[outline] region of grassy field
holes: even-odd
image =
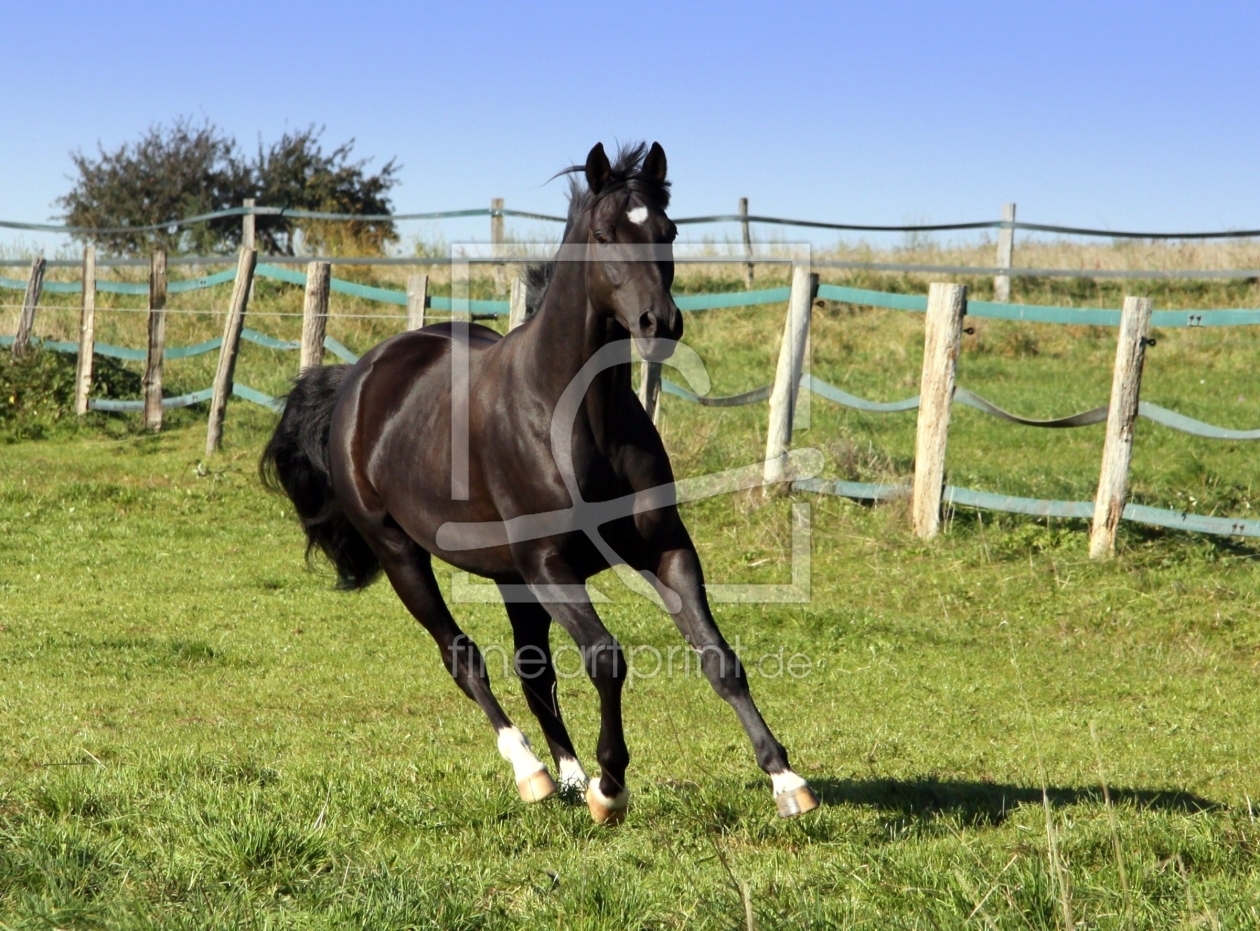
[[[782,651],[811,658],[807,676],[776,676],[773,660],[751,674],[762,710],[825,803],[815,815],[781,822],[735,718],[695,674],[636,679],[625,696],[633,811],[620,829],[597,829],[575,797],[523,807],[480,711],[451,685],[430,642],[383,583],[355,596],[332,591],[330,572],[303,568],[300,534],[284,502],[261,492],[254,467],[272,415],[234,401],[222,455],[205,461],[203,411],[178,412],[161,436],[143,436],[132,419],[95,415],[75,426],[52,405],[0,419],[0,766],[0,927],[736,928],[1065,928],[1114,928],[1253,927],[1260,923],[1260,777],[1260,619],[1255,544],[1123,526],[1116,560],[1091,564],[1083,525],[956,512],[932,546],[911,538],[902,506],[874,508],[803,495],[814,513],[812,596],[809,604],[718,607],[719,622],[750,665]],[[987,322],[966,340],[958,380],[1012,411],[1051,417],[1106,401],[1115,331]],[[951,428],[948,481],[985,490],[1084,500],[1093,496],[1103,428],[1051,432],[1008,426],[963,408]],[[1144,398],[1226,427],[1260,426],[1254,366],[1260,335],[1241,330],[1160,332],[1148,358]],[[1260,474],[1252,446],[1194,439],[1142,422],[1132,474],[1136,501],[1208,513],[1252,515]],[[827,305],[816,312],[812,371],[851,392],[886,401],[916,393],[923,323],[917,315]],[[743,495],[690,505],[686,514],[712,582],[787,582],[790,499]],[[907,476],[913,448],[913,415],[861,416],[816,399],[795,443],[824,450],[830,476],[874,480]],[[764,453],[766,407],[705,411],[665,397],[661,428],[681,476],[753,462]],[[709,362],[716,394],[740,391],[770,381],[782,308],[690,315],[687,338]],[[602,576],[603,617],[627,647],[679,645],[669,618]],[[1129,284],[1164,306],[1260,306],[1251,283],[1203,286]],[[596,699],[584,677],[565,676],[560,696],[580,751],[593,769]],[[1121,286],[1022,281],[1018,300],[1118,306]],[[261,283],[253,326],[287,338],[296,328],[298,291]],[[237,378],[264,391],[281,391],[293,356],[246,345]],[[511,643],[501,606],[463,603],[454,610],[482,646]],[[360,352],[399,322],[341,317],[329,331]],[[204,386],[213,362],[209,356],[168,367],[168,394]],[[141,346],[142,314],[102,314],[102,339]],[[215,317],[173,316],[168,344],[213,336]],[[516,684],[498,675],[496,691],[511,716],[541,744]],[[918,279],[856,280],[860,284],[921,291]],[[691,289],[724,289],[734,281],[690,279]],[[53,311],[39,332],[66,325]]]

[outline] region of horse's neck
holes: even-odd
[[[617,411],[627,395],[633,395],[630,378],[630,341],[622,330],[592,308],[587,296],[583,263],[575,261],[561,261],[557,265],[543,301],[532,323],[522,335],[526,340],[526,375],[536,390],[554,404],[590,359],[611,342],[616,342],[618,358],[624,350],[624,363],[598,372],[586,393],[583,409],[597,439],[606,437],[619,421]]]

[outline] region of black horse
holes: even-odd
[[[308,554],[317,547],[332,561],[344,588],[364,588],[383,569],[404,605],[432,635],[456,684],[482,708],[498,735],[498,749],[512,765],[523,800],[535,801],[554,793],[555,782],[493,696],[482,655],[461,630],[441,596],[430,556],[494,581],[503,593],[514,635],[517,672],[564,782],[582,786],[595,821],[615,824],[625,816],[628,753],[623,734],[620,696],[627,670],[622,650],[590,604],[584,582],[611,565],[627,564],[653,583],[715,690],[732,706],[751,739],[759,766],[771,777],[779,815],[793,816],[818,804],[753,703],[743,669],[713,621],[698,555],[673,502],[671,465],[658,433],[631,388],[631,338],[649,361],[669,356],[682,332],[682,318],[672,298],[674,224],[665,213],[669,197],[664,150],[656,143],[623,148],[613,164],[598,143],[573,173],[585,173],[586,188],[573,183],[567,227],[536,314],[505,337],[479,325],[452,321],[396,336],[370,350],[356,365],[310,369],[298,378],[260,464],[265,483],[291,498],[308,536]],[[602,774],[589,784],[560,715],[548,636],[553,618],[574,639],[600,698],[601,726],[596,754]]]

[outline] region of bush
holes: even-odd
[[[77,151],[70,154],[77,173],[72,189],[58,201],[68,225],[96,230],[79,236],[117,254],[141,255],[158,248],[170,252],[226,252],[239,246],[242,224],[239,216],[222,217],[188,227],[162,226],[173,220],[242,206],[243,199],[253,196],[261,206],[368,215],[389,215],[393,209],[388,194],[397,181],[398,166],[392,159],[374,173],[367,172],[367,161],[352,159],[353,139],[326,152],[321,141],[322,130],[313,126],[286,133],[268,147],[260,143],[255,158],[244,157],[235,139],[208,122],[199,126],[181,118],[169,126],[154,125],[138,140],[110,151],[100,147],[95,157]],[[264,251],[293,254],[299,233],[309,248],[326,248],[347,241],[359,250],[378,253],[398,236],[389,220],[367,220],[348,224],[298,220],[285,216],[259,215],[255,221],[257,242]]]
[[[0,435],[8,442],[24,439],[41,439],[64,427],[73,428],[76,359],[73,355],[46,350],[33,346],[22,357],[16,358],[8,352],[0,353]],[[131,398],[139,397],[142,389],[140,374],[127,369],[114,359],[97,355],[94,359],[92,396]]]

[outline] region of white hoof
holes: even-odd
[[[518,790],[523,801],[527,803],[542,801],[556,792],[557,786],[547,771],[543,769],[517,782]]]
[[[614,798],[610,799],[603,795],[596,780],[591,782],[586,791],[586,800],[593,820],[598,824],[612,827],[618,825],[624,821],[629,802],[629,791],[623,788]]]
[[[543,763],[534,755],[524,734],[517,727],[509,727],[499,731],[497,743],[500,754],[512,764],[519,792],[524,802],[537,802],[556,792],[556,786]]]
[[[804,779],[789,769],[771,776],[777,812],[780,817],[788,818],[797,816],[820,807],[818,800]]]

